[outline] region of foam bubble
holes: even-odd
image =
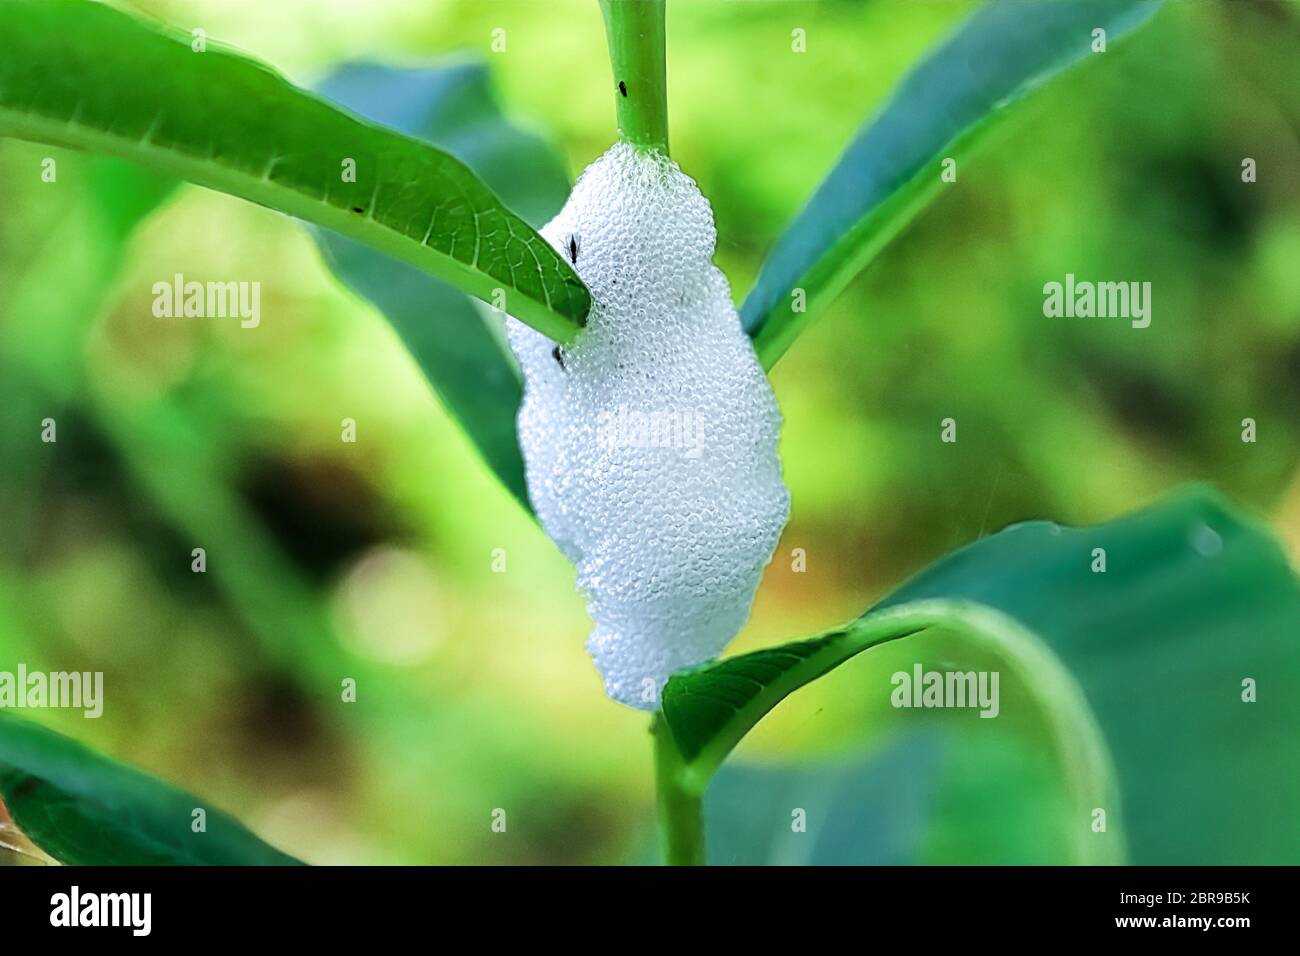
[[[620,143],[586,169],[563,210],[540,233],[568,258],[576,247],[576,270],[593,295],[587,328],[556,356],[554,343],[513,318],[507,322],[509,342],[524,372],[525,394],[518,421],[530,497],[544,529],[577,567],[577,583],[596,626],[586,643],[611,699],[652,711],[671,672],[717,657],[745,622],[764,566],[769,561],[790,509],[777,450],[781,417],[771,387],[741,326],[725,277],[712,263],[716,237],[711,208],[693,181],[668,159]]]

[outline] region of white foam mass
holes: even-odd
[[[525,394],[518,421],[530,497],[543,528],[577,567],[577,582],[596,626],[586,645],[613,700],[652,711],[670,674],[719,655],[747,619],[756,588],[788,516],[789,501],[777,452],[781,417],[774,395],[733,307],[727,280],[712,263],[716,237],[711,208],[694,182],[667,158],[619,144],[595,161],[580,178],[563,210],[540,233],[573,264],[594,299],[586,327],[575,342],[556,353],[554,342],[514,319],[508,321],[508,340],[524,372]]]

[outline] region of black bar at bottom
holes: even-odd
[[[0,867],[0,933],[8,943],[36,936],[56,939],[77,933],[81,941],[151,939],[209,944],[249,940],[337,946],[351,939],[375,943],[375,933],[435,933],[446,942],[472,933],[487,943],[517,931],[537,943],[554,936],[620,947],[617,939],[640,938],[650,945],[685,936],[697,942],[717,931],[735,943],[780,924],[784,933],[804,927],[817,935],[853,924],[865,948],[880,930],[896,929],[929,943],[946,938],[1035,939],[1104,935],[1184,939],[1196,935],[1225,943],[1260,929],[1287,927],[1293,868],[1117,868],[675,869],[301,868],[269,869]]]

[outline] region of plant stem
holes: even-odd
[[[665,52],[665,0],[601,0],[614,81],[618,127],[621,140],[636,146],[668,155],[668,129]]]
[[[654,738],[655,767],[661,854],[665,864],[674,866],[691,865],[704,865],[706,861],[701,794],[684,786],[682,760],[666,721],[657,713],[650,728]]]

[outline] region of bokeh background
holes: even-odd
[[[120,249],[112,215],[90,219],[86,206],[119,172],[70,152],[0,140],[0,668],[105,671],[103,718],[53,711],[27,715],[202,795],[286,850],[315,863],[584,863],[650,859],[654,810],[647,717],[608,702],[582,647],[589,625],[568,564],[475,455],[378,312],[334,279],[301,225],[238,200],[183,186]],[[935,203],[800,340],[771,376],[786,417],[782,449],[794,510],[736,652],[817,633],[858,614],[906,576],[950,550],[1026,517],[1097,523],[1146,504],[1182,481],[1207,480],[1265,521],[1297,556],[1300,542],[1300,7],[1289,2],[1171,2],[1146,29],[1032,98]],[[715,205],[721,265],[739,302],[779,233],[908,66],[975,7],[955,0],[819,0],[812,2],[669,0],[668,51],[672,152]],[[551,138],[574,176],[612,142],[615,126],[603,27],[595,0],[137,0],[136,9],[243,49],[309,86],[347,59],[418,67],[454,55],[484,59],[508,117]],[[864,667],[893,670],[888,662],[855,661],[779,708],[741,747],[739,759],[832,765],[887,743],[894,714],[860,690]],[[263,319],[256,331],[222,319],[159,321],[150,314],[152,284],[180,272],[191,279],[260,281]],[[1152,282],[1153,325],[1042,316],[1042,285],[1066,276]],[[994,800],[1000,764],[1051,777],[1039,733],[1006,721],[998,747],[971,755],[968,785]],[[1023,832],[978,848],[993,863],[1050,858],[1055,836]],[[58,186],[40,182],[41,158],[59,159]],[[210,573],[190,573],[191,548],[206,547]],[[943,417],[958,419],[958,444],[938,441]],[[42,418],[57,419],[58,444],[38,442]],[[358,702],[340,702],[341,678],[359,681]],[[358,421],[358,443],[339,442],[342,418]],[[1258,182],[1241,183],[1242,158],[1257,161]],[[1241,442],[1244,417],[1258,421],[1258,442]],[[491,832],[493,809],[508,811],[507,833]],[[806,30],[807,53],[791,52],[792,29]],[[791,549],[806,550],[807,572],[792,572]],[[493,549],[505,549],[507,573],[493,573]],[[505,29],[506,51],[491,51],[495,29]]]

